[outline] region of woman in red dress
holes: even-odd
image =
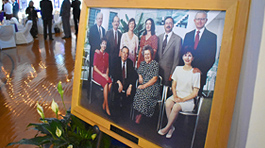
[[[158,45],[158,38],[155,34],[155,26],[154,22],[152,18],[148,18],[145,22],[145,30],[141,38],[140,43],[140,47],[137,64],[137,68],[139,68],[141,62],[144,61],[144,58],[142,54],[142,50],[145,45],[147,45],[151,46],[154,51],[154,55],[153,60],[155,57]]]
[[[104,101],[102,106],[104,111],[105,109],[106,111],[106,113],[111,116],[108,104],[108,93],[110,90],[112,81],[111,80],[108,75],[109,73],[109,57],[108,53],[105,52],[107,41],[105,38],[103,38],[100,45],[101,49],[97,52],[95,52],[94,57],[94,62],[93,75],[93,79],[97,82],[103,87],[103,91]]]

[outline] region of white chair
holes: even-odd
[[[15,37],[15,33],[13,25],[4,25],[0,26],[0,46],[1,50],[3,48],[7,48],[16,47]]]
[[[19,23],[17,19],[18,18],[12,17],[10,21],[12,23],[16,24],[17,26],[18,31],[19,31],[23,30],[24,26]]]
[[[16,44],[27,44],[32,42],[33,40],[33,38],[31,34],[30,33],[30,32],[32,25],[33,22],[30,20],[28,20],[24,28],[22,28],[24,29],[18,32],[16,32]]]
[[[63,31],[62,26],[62,21],[60,16],[59,16],[55,18],[54,19],[54,23],[52,25],[52,33],[55,33],[54,28],[57,27],[61,30],[59,31],[62,32]]]

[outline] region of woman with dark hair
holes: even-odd
[[[136,53],[138,49],[139,40],[137,36],[135,35],[133,31],[136,26],[135,19],[133,18],[131,18],[128,23],[128,32],[122,34],[120,45],[120,49],[121,49],[125,46],[127,46],[129,50],[129,57],[127,57],[133,61],[133,65],[135,65],[136,59]]]
[[[150,45],[146,45],[143,49],[144,60],[140,65],[137,72],[138,72],[139,78],[139,84],[140,84],[137,88],[135,96],[133,102],[133,109],[134,109],[139,112],[136,116],[135,121],[138,125],[139,124],[142,117],[142,115],[144,115],[148,117],[152,117],[154,113],[156,104],[157,104],[157,99],[160,92],[160,89],[159,84],[157,80],[159,75],[159,67],[158,63],[154,60],[153,61],[154,51]]]
[[[100,52],[95,52],[94,57],[94,62],[93,75],[93,79],[97,82],[103,87],[103,91],[104,101],[102,106],[104,111],[105,109],[106,111],[106,113],[111,116],[108,104],[108,94],[111,88],[111,84],[112,82],[108,75],[109,75],[109,56],[107,52],[105,52],[107,43],[107,39],[106,38],[102,38],[100,46],[102,48],[98,51]]]
[[[148,18],[145,22],[145,30],[141,38],[140,43],[140,48],[138,58],[137,64],[137,68],[139,67],[141,62],[144,61],[144,58],[142,54],[142,50],[145,45],[149,45],[153,48],[154,52],[154,56],[156,53],[158,44],[158,38],[155,34],[155,26],[154,22],[152,18]],[[152,57],[154,58],[156,57]]]
[[[37,12],[34,6],[33,7],[34,3],[33,1],[30,1],[29,4],[28,8],[27,6],[25,13],[26,11],[26,15],[27,13],[28,15],[27,19],[30,20],[32,20],[33,24],[31,29],[30,32],[33,37],[33,38],[37,38],[38,31],[37,24],[37,18],[38,20]]]
[[[194,107],[194,103],[193,98],[195,98],[198,94],[198,92],[200,88],[200,73],[194,73],[193,71],[192,62],[194,58],[194,54],[193,53],[194,49],[190,48],[185,48],[187,49],[184,49],[182,58],[184,62],[184,66],[177,66],[174,71],[171,78],[172,78],[172,91],[173,95],[167,99],[165,105],[168,122],[166,126],[158,131],[158,134],[163,135],[167,134],[165,138],[171,138],[175,128],[173,125],[174,121],[177,119],[179,111],[192,111]]]

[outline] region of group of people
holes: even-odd
[[[70,10],[72,6],[73,8],[73,13],[75,25],[75,32],[77,35],[78,31],[78,26],[80,14],[80,8],[81,2],[78,0],[73,0],[71,5],[70,0],[64,0],[62,3],[60,13],[60,15],[62,19],[63,28],[64,32],[64,37],[62,37],[63,39],[70,38],[71,38],[70,16]],[[50,0],[43,0],[40,2],[41,12],[42,10],[42,15],[44,30],[44,38],[46,41],[47,35],[47,27],[48,25],[49,33],[49,39],[52,40],[53,40],[52,35],[52,30],[51,30],[53,15],[52,16],[53,8],[52,4]]]
[[[155,24],[152,18],[148,18],[145,22],[145,29],[139,43],[139,39],[133,32],[136,25],[134,17],[128,21],[128,31],[122,34],[118,29],[120,21],[118,16],[115,16],[112,21],[113,28],[105,34],[105,30],[102,26],[103,17],[103,13],[98,13],[96,19],[96,24],[91,27],[88,35],[89,39],[91,58],[91,66],[94,66],[93,77],[95,81],[100,82],[103,88],[104,94],[104,101],[102,107],[109,116],[111,113],[108,104],[108,94],[112,88],[115,93],[132,102],[133,109],[137,111],[135,118],[135,122],[139,124],[143,115],[147,117],[152,117],[154,113],[156,104],[160,94],[160,88],[158,80],[160,75],[162,78],[162,84],[166,86],[172,86],[172,96],[168,98],[165,104],[168,121],[167,125],[157,132],[161,135],[165,135],[170,139],[175,129],[173,124],[177,117],[179,111],[192,111],[194,107],[193,97],[202,95],[203,86],[205,85],[208,71],[211,68],[215,61],[217,36],[205,28],[207,20],[207,13],[204,11],[198,11],[195,16],[194,21],[196,27],[193,31],[186,33],[183,43],[181,37],[173,32],[174,20],[171,16],[164,19],[164,30],[166,31],[157,37],[155,33]],[[136,88],[135,84],[137,78],[139,84]]]
[[[16,17],[18,19],[19,6],[17,2],[17,0],[11,0],[13,1],[9,0],[2,0],[3,4],[2,5],[2,10],[0,11],[1,13],[4,12],[4,16],[6,16],[6,20],[10,20],[12,17]]]

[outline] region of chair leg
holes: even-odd
[[[199,119],[199,115],[198,113],[196,120],[195,127],[194,128],[193,135],[191,143],[191,148],[193,148],[195,138],[197,127],[197,126]]]
[[[157,127],[157,132],[160,128],[161,130],[162,120],[163,122],[164,108],[164,103],[167,96],[168,88],[168,86],[163,86],[162,96],[160,108],[158,120]]]
[[[134,120],[134,114],[133,103],[131,106],[130,116],[131,120]]]
[[[92,80],[90,80],[90,86],[89,90],[90,88],[89,93],[89,104],[91,104],[92,100],[92,87],[93,83],[92,85]]]

